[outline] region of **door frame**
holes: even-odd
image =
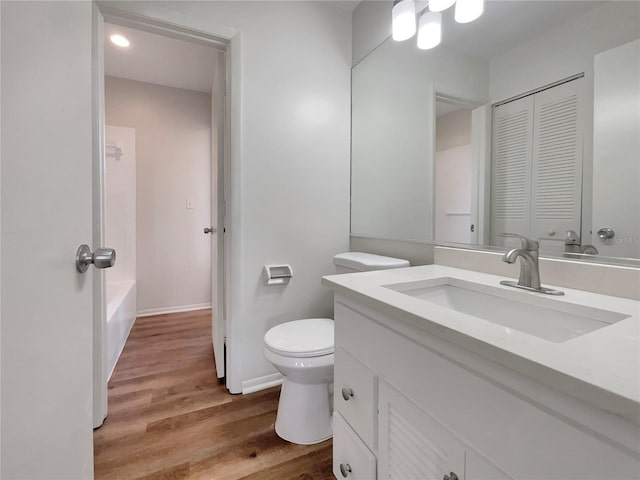
[[[224,255],[219,258],[217,267],[224,272],[222,285],[224,310],[225,315],[226,347],[225,357],[226,385],[230,393],[241,393],[242,387],[240,352],[232,340],[242,332],[234,330],[230,315],[233,311],[234,297],[231,287],[231,279],[235,271],[231,266],[239,264],[239,251],[233,247],[234,241],[239,244],[239,235],[234,228],[239,222],[241,114],[240,77],[240,35],[235,29],[224,26],[213,26],[207,31],[196,30],[186,25],[176,24],[97,3],[94,7],[92,22],[92,38],[94,103],[92,115],[93,137],[93,180],[94,184],[93,211],[93,235],[94,245],[102,245],[104,240],[104,141],[105,108],[104,99],[104,43],[103,24],[106,22],[175,38],[208,45],[227,52],[226,74],[227,81],[224,122],[225,133],[223,166],[224,176],[224,201],[217,211],[225,220],[225,225],[222,233],[218,232],[218,242],[223,241]],[[107,414],[106,328],[105,275],[96,270],[94,285],[93,397],[94,401],[93,411],[94,429],[102,424]]]
[[[432,178],[431,182],[432,200],[431,214],[433,239],[435,240],[435,167],[437,118],[435,110],[435,106],[438,101],[462,106],[471,111],[471,154],[472,166],[470,223],[475,226],[470,236],[470,243],[477,243],[484,244],[489,234],[489,193],[491,150],[491,117],[492,107],[487,101],[474,98],[448,94],[444,88],[434,87],[432,93],[432,127],[431,131],[432,145],[431,155],[432,159]]]

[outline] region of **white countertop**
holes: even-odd
[[[386,285],[448,277],[518,292],[531,298],[548,296],[500,285],[504,277],[437,265],[328,276],[322,278],[322,283],[336,292],[356,299],[373,308],[382,307],[385,313],[401,313],[398,321],[409,316],[413,324],[430,333],[515,370],[534,379],[636,423],[640,423],[640,302],[633,300],[543,284],[564,291],[565,295],[552,300],[621,313],[629,317],[618,322],[561,343],[554,342],[424,301],[383,286]]]

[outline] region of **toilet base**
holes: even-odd
[[[285,377],[282,386],[275,425],[276,433],[282,438],[292,443],[307,445],[319,443],[332,437],[332,414],[330,389],[328,383],[314,384],[302,384],[293,382]]]

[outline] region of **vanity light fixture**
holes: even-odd
[[[116,45],[120,47],[127,47],[131,44],[130,43],[128,39],[122,35],[118,34],[114,34],[110,36],[110,38],[111,42]]]
[[[428,11],[421,15],[419,22],[417,45],[419,49],[431,49],[441,43],[442,15],[440,12],[432,12]]]
[[[476,19],[483,13],[485,0],[395,0],[392,9],[392,38],[397,41],[404,41],[414,36],[418,30],[417,46],[421,49],[430,49],[440,44],[442,37],[442,12],[455,4],[454,18],[459,23],[468,23]],[[416,15],[428,8],[429,11],[420,16],[418,29],[416,29]]]
[[[484,0],[457,0],[454,17],[457,23],[468,23],[480,17],[484,9]]]
[[[395,41],[402,41],[411,38],[416,32],[416,6],[414,0],[395,0],[392,10],[392,36]]]

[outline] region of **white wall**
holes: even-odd
[[[138,313],[143,314],[197,306],[206,306],[211,304],[211,236],[203,234],[203,228],[211,223],[211,99],[210,94],[106,76],[105,88],[106,124],[135,128],[136,133],[137,251],[137,277]],[[187,198],[193,200],[194,209],[187,209]]]
[[[559,27],[547,31],[533,39],[491,59],[490,72],[490,95],[493,103],[528,91],[584,71],[585,76],[592,85],[593,71],[593,58],[595,54],[638,38],[640,21],[640,3],[633,1],[612,1],[589,11],[585,14]],[[593,92],[589,90],[588,96],[592,96]]]
[[[384,0],[377,1],[361,1],[354,11],[353,16],[352,49],[352,61],[354,66],[358,63],[388,38],[391,34],[391,12],[394,1]]]
[[[463,108],[449,113],[438,116],[436,120],[436,152],[471,144],[471,110]]]
[[[104,196],[105,209],[104,246],[116,249],[116,264],[105,271],[106,284],[109,291],[109,282],[136,281],[136,170],[135,129],[111,125],[106,125],[105,140],[106,147],[104,178],[105,187]],[[112,146],[118,147],[123,154],[118,157],[115,150]]]
[[[231,329],[228,333],[229,386],[234,393],[242,390],[242,385],[276,371],[263,357],[263,338],[267,328],[297,318],[332,315],[332,294],[320,286],[320,277],[333,271],[332,256],[349,248],[349,148],[351,40],[351,13],[329,2],[235,2],[170,2],[159,4],[144,2],[109,3],[119,8],[202,31],[233,38],[231,50],[232,201],[231,248]],[[294,279],[286,287],[267,287],[262,284],[261,274],[263,266],[272,263],[290,263],[294,270]]]

